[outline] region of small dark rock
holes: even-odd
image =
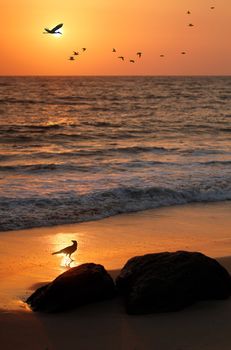
[[[228,272],[215,260],[197,252],[176,251],[178,252],[166,252],[150,254],[131,258],[124,266],[116,280],[116,285],[120,293],[125,296],[126,305],[126,309],[129,314],[141,314],[159,312],[177,311],[200,300],[213,299],[225,299],[229,297],[231,293],[231,278]]]
[[[72,309],[85,304],[110,298],[115,295],[115,286],[111,277],[107,272],[102,265],[98,265],[93,263],[87,263],[70,269],[57,277],[54,281],[36,290],[26,301],[29,304],[33,311],[50,312],[58,312]]]

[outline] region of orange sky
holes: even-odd
[[[231,75],[231,47],[230,43],[231,29],[231,0],[107,0],[0,0],[1,32],[1,54],[0,75],[148,75]],[[64,23],[63,30],[63,35],[58,38],[52,35],[43,35],[44,26],[51,28],[59,23]],[[67,60],[74,50],[79,50],[83,47],[87,47],[87,51],[83,53],[74,62]],[[143,51],[143,56],[140,60],[136,56],[137,51]],[[119,54],[125,56],[124,63],[118,59]],[[118,54],[111,53],[114,46],[117,50]],[[129,59],[136,59],[135,64],[129,63]],[[193,23],[195,27],[188,27],[188,23]],[[187,55],[182,55],[180,51],[185,51]],[[164,58],[160,58],[160,54],[165,54]],[[191,11],[190,15],[186,14],[187,10]],[[209,8],[215,6],[214,11]]]

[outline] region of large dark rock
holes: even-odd
[[[177,311],[200,300],[213,299],[224,299],[229,297],[231,293],[231,278],[229,274],[217,261],[202,254],[195,252],[178,251],[176,252],[166,252],[146,255],[131,258],[124,266],[116,280],[116,284],[118,289],[121,294],[125,295],[126,309],[129,314],[138,314],[160,312]]]
[[[98,265],[93,263],[87,263],[70,269],[57,277],[54,281],[36,290],[26,301],[31,307],[33,311],[50,312],[56,312],[68,310],[85,304],[110,298],[115,295],[115,286],[113,281],[102,265]]]

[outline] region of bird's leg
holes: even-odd
[[[70,263],[74,261],[74,259],[72,259],[71,255],[73,254],[69,254]]]

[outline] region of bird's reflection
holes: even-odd
[[[75,260],[70,257],[65,255],[64,257],[63,255],[60,266],[62,267],[69,268],[76,266],[76,264]]]

